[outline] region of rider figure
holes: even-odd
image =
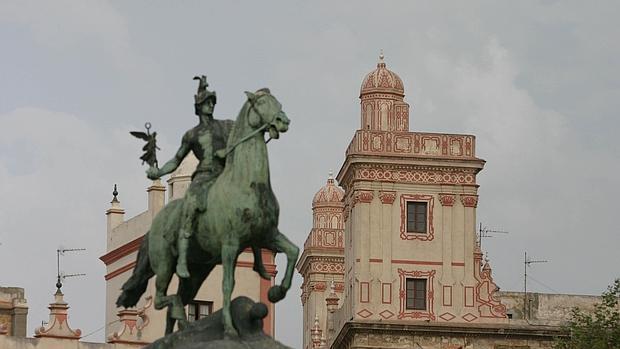
[[[198,91],[195,97],[195,112],[199,119],[199,124],[185,133],[182,139],[182,143],[175,156],[159,169],[153,166],[147,170],[147,178],[155,179],[172,172],[177,168],[191,150],[199,161],[196,169],[192,176],[192,181],[185,195],[182,210],[181,228],[177,240],[178,257],[176,268],[177,275],[182,278],[186,278],[190,276],[187,266],[187,252],[189,244],[189,239],[192,235],[196,227],[195,220],[197,213],[206,211],[207,194],[211,186],[224,169],[225,159],[216,155],[216,151],[225,149],[229,134],[234,124],[233,120],[217,120],[213,118],[213,113],[216,102],[216,93],[205,89],[208,85],[205,75],[193,78],[199,81]]]

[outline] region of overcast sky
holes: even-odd
[[[489,227],[510,232],[484,241],[496,281],[503,290],[523,290],[523,252],[550,262],[531,267],[530,290],[545,292],[600,294],[620,273],[620,232],[618,228],[620,149],[617,135],[620,130],[619,9],[618,2],[524,1],[393,2],[383,1],[184,2],[142,1],[0,1],[0,285],[25,287],[29,308],[28,335],[47,317],[55,282],[55,251],[59,246],[87,248],[86,252],[64,256],[62,269],[67,273],[87,273],[86,277],[67,280],[64,289],[70,308],[70,324],[87,334],[104,326],[104,264],[97,259],[105,252],[105,215],[114,182],[119,185],[119,198],[129,217],[145,210],[147,181],[139,159],[141,144],[127,133],[150,121],[159,136],[162,162],[174,153],[184,131],[197,123],[193,113],[194,75],[205,74],[218,95],[216,118],[235,118],[245,98],[243,92],[267,86],[280,101],[292,122],[290,131],[269,145],[273,184],[281,206],[280,229],[301,246],[311,227],[311,197],[325,182],[329,169],[339,170],[345,150],[359,124],[359,88],[364,75],[375,67],[379,50],[384,49],[387,66],[403,78],[407,102],[412,106],[410,130],[476,134],[478,156],[488,161],[480,176],[478,219]],[[300,276],[277,312],[277,338],[294,347],[301,347]],[[104,340],[101,330],[84,340]]]

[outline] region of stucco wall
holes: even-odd
[[[97,343],[83,342],[71,339],[51,338],[24,338],[9,336],[0,336],[0,348],[5,349],[136,349],[142,347],[138,345],[120,344]]]

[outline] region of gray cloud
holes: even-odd
[[[129,217],[146,208],[145,181],[138,159],[140,145],[126,133],[150,120],[161,136],[162,158],[171,156],[183,132],[195,123],[192,107],[193,75],[205,72],[218,94],[217,116],[233,119],[243,102],[243,91],[269,86],[292,119],[291,130],[269,145],[273,183],[281,205],[281,229],[301,246],[311,226],[310,204],[313,194],[324,183],[330,168],[337,170],[359,120],[359,86],[364,75],[374,67],[379,48],[385,49],[387,63],[404,81],[407,101],[412,104],[411,130],[476,134],[478,156],[488,161],[480,176],[479,220],[492,227],[509,230],[511,234],[485,240],[497,282],[504,289],[521,289],[523,251],[552,262],[533,267],[534,290],[597,294],[619,274],[618,234],[614,219],[619,191],[613,179],[620,169],[619,148],[615,135],[620,125],[617,116],[620,79],[616,20],[619,8],[614,2],[572,3],[547,1],[523,3],[472,2],[448,4],[426,3],[327,2],[271,5],[234,2],[221,5],[198,3],[186,5],[144,2],[68,2],[56,3],[5,2],[0,5],[0,41],[4,43],[0,78],[0,223],[0,264],[13,266],[3,271],[0,284],[25,287],[30,305],[29,332],[47,316],[46,304],[52,299],[57,245],[88,247],[87,253],[65,256],[66,272],[87,272],[87,278],[68,280],[66,287],[73,325],[87,333],[103,326],[103,265],[97,259],[105,250],[105,222],[103,214],[111,198],[112,184],[119,183],[122,203]],[[295,289],[278,309],[277,337],[295,347],[300,346],[301,313],[297,277]],[[88,339],[103,339],[99,332]]]

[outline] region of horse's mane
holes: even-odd
[[[249,114],[249,110],[248,110],[251,106],[251,102],[248,98],[244,103],[234,123],[229,135],[226,148],[228,149],[235,144],[238,139],[244,135],[240,134],[244,128],[246,124],[246,119]],[[271,95],[270,89],[265,87],[257,90],[253,93],[258,97],[265,95]],[[232,161],[234,155],[234,151],[227,155],[226,164]]]
[[[243,105],[234,123],[229,135],[227,142],[226,149],[230,149],[236,142],[240,137],[243,137],[242,133],[245,125],[249,107],[251,106],[248,100],[246,100]],[[226,160],[226,168],[231,163],[234,157],[234,150],[227,155]]]

